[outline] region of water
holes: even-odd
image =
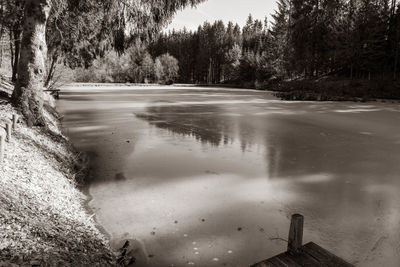
[[[112,243],[116,248],[121,240],[131,239],[136,247],[137,266],[245,266],[275,255],[285,250],[290,216],[293,212],[305,215],[304,242],[313,241],[358,266],[400,266],[400,107],[398,103],[306,102],[290,102],[277,100],[270,93],[250,90],[182,87],[70,86],[63,89],[59,106],[64,116],[64,127],[75,146],[91,155],[94,174],[88,185],[89,194],[93,197],[89,205],[96,213],[97,220],[111,236]]]

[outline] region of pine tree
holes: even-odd
[[[277,72],[284,76],[289,76],[290,70],[289,66],[290,46],[289,40],[290,20],[290,4],[289,0],[279,0],[277,3],[278,8],[272,16],[273,19],[271,32],[272,38],[272,44],[274,53],[273,58],[273,66]]]

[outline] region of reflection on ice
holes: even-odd
[[[99,131],[103,131],[109,128],[108,126],[104,125],[99,125],[95,126],[85,126],[75,127],[68,130],[71,132],[77,133],[82,132]]]
[[[313,175],[309,175],[297,178],[296,181],[296,182],[307,183],[322,183],[330,181],[333,179],[333,176],[329,174],[315,174]]]
[[[380,111],[380,109],[376,109],[362,108],[349,108],[351,109],[339,110],[335,110],[335,112],[342,113],[354,113],[369,112],[373,112]]]

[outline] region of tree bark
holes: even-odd
[[[12,67],[13,65],[12,72],[12,81],[15,82],[17,81],[17,76],[19,60],[21,43],[20,37],[21,39],[21,33],[20,29],[17,28],[13,30],[14,54],[13,52],[14,57],[14,61]],[[14,27],[18,27],[20,26],[16,26]]]
[[[2,67],[3,59],[3,46],[2,39],[4,32],[4,23],[3,19],[4,15],[4,6],[3,1],[0,1],[0,16],[1,20],[0,25],[1,23],[0,30],[0,47],[1,45],[0,52],[0,68]]]
[[[21,110],[26,119],[29,126],[44,126],[45,122],[43,114],[43,87],[45,76],[45,67],[47,48],[45,36],[46,30],[46,25],[49,15],[51,7],[51,0],[26,0],[25,5],[23,31],[21,45],[20,58],[18,66],[18,79],[12,97],[13,101]]]
[[[9,35],[10,41],[9,43],[10,47],[10,53],[11,67],[13,70],[14,66],[14,50],[12,33],[10,31]]]

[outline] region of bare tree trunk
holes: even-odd
[[[47,77],[45,82],[44,87],[48,87],[48,86],[53,78],[54,76],[56,64],[58,58],[57,53],[58,52],[54,52],[53,56],[52,57],[50,66],[48,70]],[[147,78],[147,73],[146,76]]]
[[[18,69],[18,79],[12,97],[15,104],[21,108],[22,112],[26,119],[29,126],[44,126],[45,122],[43,114],[43,98],[42,98],[45,75],[45,61],[47,52],[47,48],[45,36],[46,30],[46,23],[48,19],[51,7],[51,0],[26,0],[25,5],[23,30],[20,57]]]
[[[10,39],[10,50],[11,68],[14,68],[14,48],[12,38],[13,40],[12,35],[12,34],[10,31],[9,35]]]
[[[12,81],[15,82],[17,81],[17,76],[18,68],[20,53],[21,42],[20,37],[21,39],[21,33],[20,29],[15,29],[13,30],[14,46],[14,51],[13,56],[14,54],[14,59],[12,71]]]

